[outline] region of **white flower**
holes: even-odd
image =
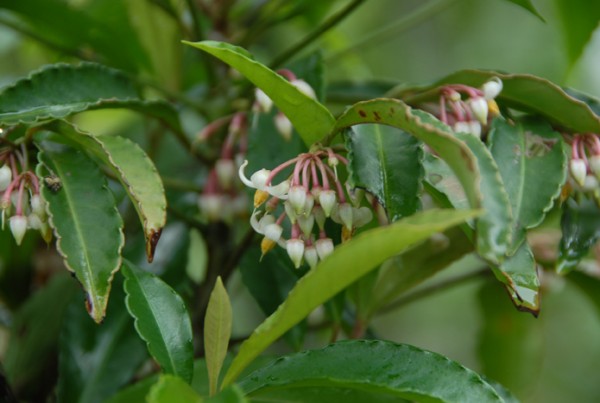
[[[226,159],[222,158],[217,160],[215,164],[215,169],[217,176],[218,181],[220,186],[224,189],[229,189],[232,184],[235,171],[235,165],[233,159]]]
[[[291,80],[291,84],[295,86],[298,90],[309,97],[313,99],[317,99],[316,94],[314,90],[308,83],[303,80],[299,79]]]
[[[306,189],[302,186],[295,186],[291,187],[288,193],[288,200],[296,213],[297,214],[301,214],[304,212],[307,195]]]
[[[257,88],[255,90],[255,98],[260,112],[267,113],[271,111],[273,104],[273,102],[261,89]]]
[[[312,246],[307,246],[304,251],[304,258],[311,268],[315,267],[317,264],[319,259],[318,254],[318,253],[315,247],[311,245]]]
[[[244,162],[240,167],[238,171],[239,176],[241,180],[246,186],[260,190],[266,191],[266,182],[271,172],[271,171],[264,168],[256,172],[251,175],[249,180],[245,175],[245,168],[248,164],[248,160],[244,160]]]
[[[17,244],[20,245],[24,237],[27,227],[27,217],[20,215],[15,215],[10,218],[10,228],[13,236]]]
[[[362,226],[367,224],[372,220],[373,216],[371,209],[367,208],[369,207],[362,207],[358,208],[354,208],[353,211],[354,222],[353,223],[355,227],[362,227]]]
[[[486,100],[482,97],[474,97],[469,100],[469,105],[472,112],[475,117],[482,124],[486,124],[488,115],[488,104]]]
[[[323,209],[326,217],[330,216],[331,212],[337,201],[336,195],[335,191],[329,189],[327,190],[322,190],[319,195],[319,203]]]
[[[294,264],[295,268],[299,268],[301,264],[304,253],[304,243],[302,240],[295,238],[297,239],[289,239],[286,243],[286,249],[288,254],[290,258]]]
[[[583,159],[572,159],[570,163],[570,171],[573,178],[580,186],[584,186],[587,173],[587,168],[585,163]]]
[[[277,130],[286,141],[290,141],[292,137],[293,131],[293,127],[291,122],[282,112],[278,112],[274,118],[274,123]]]
[[[482,88],[485,100],[490,100],[496,98],[502,90],[503,84],[501,80],[496,77],[490,78],[490,80],[483,84]]]
[[[10,168],[6,165],[3,165],[0,169],[0,192],[1,192],[7,189],[10,184],[12,180],[12,172]]]
[[[333,241],[329,238],[323,238],[316,241],[316,248],[319,256],[321,260],[325,259],[328,256],[333,252],[334,248]]]
[[[298,216],[297,220],[300,228],[305,236],[307,239],[310,235],[312,231],[314,225],[315,219],[314,215],[311,214],[307,215]]]
[[[265,226],[264,227],[264,235],[269,239],[275,242],[278,242],[281,237],[283,230],[281,226],[276,223],[272,223]]]

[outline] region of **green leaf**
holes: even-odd
[[[34,123],[51,119],[63,118],[76,113],[94,109],[109,108],[128,108],[157,118],[176,131],[181,131],[178,115],[171,105],[161,101],[145,101],[140,98],[137,88],[130,78],[120,71],[96,63],[83,63],[77,66],[61,63],[44,67],[34,72],[27,78],[22,79],[7,87],[0,94],[0,124],[9,125],[20,123]]]
[[[190,239],[187,257],[186,269],[186,273],[193,282],[200,285],[206,276],[209,254],[206,243],[200,231],[192,228],[189,233],[189,239]]]
[[[44,377],[49,364],[54,367],[54,355],[61,325],[67,307],[73,296],[77,291],[76,283],[65,273],[61,273],[52,277],[48,284],[32,295],[27,301],[15,314],[12,319],[9,342],[3,364],[11,384],[15,391],[33,387],[35,383],[40,382],[38,376]]]
[[[593,305],[598,315],[600,315],[600,280],[595,273],[588,273],[581,271],[572,271],[566,278],[568,281],[577,286]]]
[[[471,208],[485,207],[485,211],[477,223],[477,251],[485,258],[493,262],[500,262],[505,254],[510,233],[510,206],[496,166],[491,156],[480,140],[470,136],[455,135],[450,128],[428,113],[420,110],[413,110],[401,101],[390,99],[379,99],[357,103],[350,108],[337,120],[336,131],[350,126],[367,123],[377,123],[397,127],[414,136],[425,143],[448,164],[462,185]]]
[[[91,317],[99,324],[104,317],[114,274],[121,266],[121,251],[124,244],[124,238],[122,230],[123,222],[117,210],[114,196],[107,186],[106,180],[96,164],[83,153],[72,149],[61,151],[45,147],[39,154],[38,159],[40,163],[37,168],[37,174],[40,178],[50,174],[59,177],[61,187],[56,192],[45,186],[41,189],[44,198],[48,203],[49,221],[57,238],[56,247],[63,258],[67,269],[74,273],[86,293],[86,306]]]
[[[205,400],[206,403],[245,403],[249,402],[242,390],[236,385],[231,385],[217,394]]]
[[[228,294],[219,275],[216,281],[208,303],[207,309],[204,322],[204,346],[206,359],[206,363],[208,371],[210,396],[213,396],[217,392],[219,375],[228,349],[229,340],[231,335],[232,321],[232,309]]]
[[[479,212],[471,211],[458,211],[430,210],[401,220],[389,226],[373,229],[362,233],[351,240],[337,247],[335,251],[300,279],[285,301],[274,314],[265,320],[241,346],[239,352],[225,376],[223,382],[225,386],[231,383],[249,363],[274,341],[310,313],[314,309],[375,268],[384,261],[434,234],[475,216]]]
[[[561,221],[562,237],[559,246],[559,256],[556,269],[558,273],[564,274],[575,268],[582,258],[588,253],[591,246],[595,244],[600,237],[600,208],[593,200],[583,199],[578,202],[572,199],[568,199],[563,205],[563,213]]]
[[[557,14],[562,23],[563,33],[566,44],[567,53],[570,66],[574,65],[583,53],[586,46],[590,41],[593,33],[598,27],[600,19],[600,3],[594,1],[580,0],[555,0],[558,10]]]
[[[144,345],[137,335],[133,327],[133,321],[126,312],[123,293],[119,284],[114,291],[114,296],[110,300],[108,308],[109,313],[100,327],[87,318],[78,298],[73,300],[62,323],[63,328],[60,337],[60,351],[58,369],[59,377],[57,391],[57,401],[68,403],[100,403],[115,393],[132,379],[148,356]]]
[[[479,185],[482,197],[482,205],[485,209],[485,213],[479,218],[476,224],[476,249],[479,255],[494,263],[502,262],[508,250],[511,241],[513,220],[509,199],[496,163],[488,150],[478,137],[464,133],[457,133],[456,137],[466,143],[477,158],[477,162],[481,178]]]
[[[376,340],[355,340],[338,342],[320,350],[308,351],[280,358],[265,367],[254,372],[240,382],[242,389],[253,398],[268,400],[273,393],[276,401],[285,401],[285,391],[299,388],[314,387],[326,389],[332,387],[341,389],[337,399],[329,401],[346,401],[345,396],[355,390],[372,392],[375,396],[374,401],[378,401],[377,396],[390,396],[423,402],[503,402],[494,389],[476,373],[441,355],[408,345]],[[310,402],[324,402],[318,398]]]
[[[142,339],[146,342],[150,353],[166,373],[177,375],[187,382],[191,383],[193,372],[193,356],[192,331],[190,319],[184,303],[180,296],[170,287],[159,278],[136,267],[131,262],[125,261],[122,269],[126,279],[124,287],[127,294],[126,303],[128,311],[135,320],[135,328]]]
[[[506,300],[504,291],[497,283],[487,281],[478,292],[479,305],[481,309],[483,321],[483,326],[479,334],[478,355],[485,375],[499,382],[513,391],[526,396],[535,385],[535,381],[541,369],[544,356],[542,329],[538,320],[528,315],[524,315],[519,312]]]
[[[541,20],[546,21],[544,19],[534,6],[531,1],[532,0],[508,0],[508,1],[517,5],[525,9],[530,12]]]
[[[560,134],[554,131],[545,122],[526,121],[512,125],[503,119],[494,119],[489,135],[490,150],[499,168],[500,173],[509,197],[514,220],[513,239],[509,254],[513,254],[525,239],[525,230],[536,226],[540,224],[548,211],[552,208],[555,199],[559,196],[567,175],[567,164],[568,160],[567,151]]]
[[[503,88],[496,100],[499,104],[520,110],[541,115],[557,125],[580,133],[591,132],[600,133],[600,116],[596,115],[586,103],[570,96],[567,92],[557,85],[545,79],[527,74],[505,74],[492,71],[474,70],[463,70],[452,74],[428,86],[405,89],[395,95],[411,105],[417,105],[426,101],[437,101],[439,97],[439,87],[448,84],[454,84],[459,83],[475,87],[479,87],[491,78],[496,76],[503,81]]]
[[[82,147],[86,151],[105,163],[123,186],[134,206],[142,223],[146,240],[146,252],[148,261],[152,262],[156,246],[166,221],[166,208],[167,204],[162,181],[153,163],[143,150],[135,143],[128,139],[118,136],[95,136],[79,130],[65,121],[56,121],[44,126],[44,128],[59,133]]]
[[[365,124],[354,127],[348,131],[346,136],[347,142],[350,177],[352,185],[365,189],[377,197],[380,203],[384,206],[391,221],[395,221],[401,218],[415,213],[420,208],[420,200],[419,195],[424,172],[421,162],[423,157],[423,151],[420,142],[414,137],[394,127],[382,125]]]
[[[157,382],[151,389],[147,396],[146,402],[150,403],[200,403],[204,400],[192,388],[179,377],[171,375],[162,375]]]
[[[330,133],[336,121],[331,114],[323,105],[304,94],[282,77],[264,65],[254,60],[252,56],[244,49],[226,43],[214,41],[205,41],[194,43],[183,41],[183,43],[200,49],[218,58],[237,70],[268,95],[274,103],[290,120],[308,147]]]
[[[537,266],[530,247],[527,242],[522,242],[514,255],[508,257],[498,266],[492,266],[492,267],[497,278],[506,285],[507,290],[517,308],[521,310],[530,312],[536,317],[539,311],[539,292],[540,284],[537,272]]]

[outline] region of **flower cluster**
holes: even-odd
[[[16,243],[20,245],[27,229],[39,230],[45,241],[50,242],[53,234],[49,225],[45,207],[45,203],[40,194],[40,187],[38,179],[32,171],[24,169],[27,165],[24,154],[15,150],[4,149],[0,151],[0,208],[2,216],[2,228],[4,228],[5,222],[8,217],[9,226]],[[18,170],[19,165],[22,169]]]
[[[297,78],[294,73],[286,69],[282,69],[277,72],[285,78],[302,93],[313,99],[316,99],[316,94],[312,87],[309,84],[302,80]],[[293,128],[291,122],[281,111],[278,111],[274,118],[274,124],[277,130],[283,138],[288,141],[292,138]],[[257,88],[255,90],[255,101],[253,105],[253,111],[256,113],[269,113],[273,107],[273,102],[261,89]]]
[[[356,228],[363,226],[372,220],[373,215],[369,207],[360,207],[362,192],[349,191],[340,181],[337,174],[337,168],[339,164],[347,165],[347,160],[331,148],[316,147],[309,152],[301,154],[283,163],[272,170],[261,169],[247,178],[244,171],[248,163],[246,160],[239,169],[239,176],[244,184],[255,189],[254,204],[255,209],[251,217],[251,224],[255,231],[264,236],[261,245],[263,256],[277,244],[286,249],[289,256],[297,269],[305,261],[312,268],[334,250],[334,243],[324,227],[328,219],[342,226],[342,241],[349,239]],[[275,177],[285,171],[291,171],[285,179],[278,183],[274,183]],[[286,239],[284,232],[288,232],[290,236]]]
[[[247,119],[245,113],[239,112],[227,118],[218,120],[208,125],[199,135],[200,140],[205,141],[211,136],[222,126],[229,123],[226,138],[221,147],[220,156],[210,170],[203,191],[198,200],[200,211],[204,218],[209,221],[227,221],[236,216],[242,216],[246,215],[247,198],[245,193],[239,190],[235,179],[236,173],[247,150]]]
[[[574,134],[568,139],[571,143],[571,149],[572,153],[569,168],[571,186],[577,190],[592,194],[595,199],[600,203],[600,140],[597,134],[589,133],[584,134]]]
[[[441,88],[440,92],[438,117],[443,122],[451,126],[455,132],[461,132],[468,133],[481,138],[483,128],[488,125],[489,118],[499,114],[498,106],[494,100],[502,90],[502,81],[495,77],[488,81],[480,88],[476,88],[461,84],[455,84],[447,85]],[[466,100],[461,99],[463,94],[467,96]]]

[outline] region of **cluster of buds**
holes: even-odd
[[[482,85],[480,89],[461,84],[453,84],[442,87],[440,91],[439,106],[439,119],[453,128],[454,132],[458,132],[469,133],[477,137],[481,137],[483,130],[488,124],[489,119],[499,114],[498,106],[494,100],[502,90],[502,82],[499,78],[494,77]],[[466,100],[463,100],[463,94],[467,96]]]
[[[304,261],[311,267],[332,253],[334,246],[333,240],[326,232],[325,224],[328,219],[342,226],[342,242],[350,238],[355,229],[369,223],[373,216],[369,207],[360,207],[363,191],[351,191],[338,180],[337,169],[339,164],[347,165],[347,160],[332,149],[316,146],[310,152],[301,154],[283,163],[272,170],[261,169],[247,178],[244,171],[247,161],[239,168],[239,176],[244,184],[256,190],[254,198],[254,211],[251,217],[251,225],[256,232],[264,236],[261,246],[263,256],[277,244],[285,249],[297,269]],[[275,177],[287,170],[287,178],[274,185]],[[284,232],[289,233],[289,238],[285,239]]]
[[[302,93],[313,99],[316,99],[316,94],[312,87],[305,81],[297,78],[294,73],[286,69],[282,69],[277,72],[285,78]],[[284,139],[288,141],[291,139],[293,132],[293,127],[289,119],[279,110],[274,117],[274,124],[278,132]],[[273,102],[261,89],[257,88],[255,90],[255,101],[253,105],[253,111],[256,113],[269,113],[273,107]]]
[[[247,198],[245,193],[238,188],[240,182],[236,180],[236,172],[240,166],[247,149],[247,119],[245,113],[239,112],[229,117],[215,121],[208,125],[199,135],[200,141],[205,141],[224,125],[229,123],[226,137],[221,147],[219,158],[209,172],[203,191],[198,200],[200,211],[204,218],[209,221],[230,221],[233,217],[246,215]]]
[[[571,139],[571,147],[572,153],[569,168],[571,183],[573,187],[586,193],[591,193],[597,201],[600,201],[600,140],[597,134],[589,133],[584,134],[574,134]]]
[[[23,154],[18,151],[4,150],[0,152],[0,208],[2,216],[2,229],[8,219],[11,232],[17,244],[21,244],[27,229],[39,230],[44,240],[49,243],[53,235],[49,225],[45,207],[45,203],[40,194],[40,187],[38,179],[32,171],[23,169],[19,173],[17,160],[23,168],[27,165]]]

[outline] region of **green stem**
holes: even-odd
[[[298,43],[282,53],[278,56],[270,63],[269,67],[273,69],[280,66],[321,36],[339,23],[354,11],[358,7],[366,0],[354,0],[337,13],[333,15],[314,31]]]
[[[186,4],[191,16],[192,20],[192,27],[194,38],[193,36],[192,40],[199,40],[203,37],[203,33],[201,21],[200,16],[198,12],[198,9],[194,3],[194,0],[186,0]]]
[[[476,271],[468,273],[446,280],[445,280],[411,293],[399,298],[385,306],[376,312],[376,315],[379,315],[390,312],[423,298],[427,297],[440,291],[446,290],[477,278],[488,277],[491,273],[489,268],[485,267]]]
[[[388,25],[365,36],[362,40],[355,42],[350,46],[327,57],[324,62],[339,62],[339,58],[349,55],[356,50],[365,48],[371,42],[377,41],[379,43],[395,38],[401,32],[406,31],[423,22],[452,5],[456,0],[434,0],[417,9],[403,18],[395,21]]]

